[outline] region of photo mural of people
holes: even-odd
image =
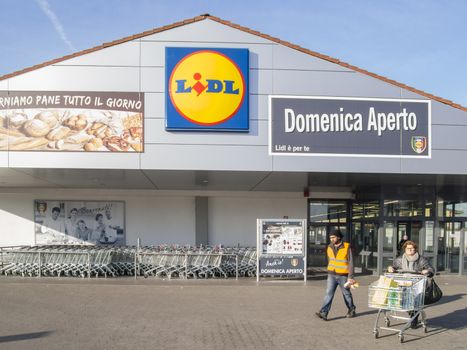
[[[35,227],[35,232],[36,244],[76,244],[99,245],[125,245],[125,207],[124,202],[116,201],[68,201],[46,200],[35,200],[34,205]]]

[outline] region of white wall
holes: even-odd
[[[36,190],[22,189],[4,189],[0,195],[0,221],[2,225],[0,233],[0,246],[21,245],[34,245],[33,203],[34,199],[54,200],[80,200],[125,201],[126,244],[134,245],[139,237],[143,245],[170,244],[195,244],[195,196],[209,196],[208,207],[208,239],[210,244],[222,244],[228,246],[256,246],[256,218],[281,218],[285,217],[305,219],[307,214],[307,200],[302,193],[278,192],[258,192],[254,193],[233,191],[229,192],[213,191],[209,192],[118,190],[79,190],[65,189],[51,191],[47,189]]]
[[[141,238],[142,245],[160,244],[164,243],[169,244],[195,244],[195,201],[194,197],[174,197],[166,196],[162,197],[154,196],[149,197],[128,197],[124,199],[126,202],[127,244],[136,244],[137,237]]]
[[[71,200],[116,200],[125,202],[126,214],[126,244],[131,245],[136,244],[137,238],[141,238],[143,245],[167,243],[168,244],[195,244],[195,211],[194,196],[160,194],[156,192],[142,193],[138,191],[108,191],[71,190],[43,190],[26,193],[1,193],[0,198],[0,221],[2,225],[0,233],[0,246],[21,245],[33,245],[35,240],[34,234],[33,203],[34,199],[54,200],[52,199]]]
[[[208,205],[209,209],[208,240],[211,245],[218,244],[222,244],[226,246],[256,246],[256,220],[259,218],[267,219],[274,218],[282,218],[287,215],[289,219],[307,219],[307,199],[300,193],[291,196],[289,195],[265,193],[261,196],[251,196],[246,195],[242,197],[233,196],[215,197],[210,197]]]
[[[15,195],[13,194],[2,194],[0,197],[0,221],[1,225],[0,236],[0,246],[25,245],[34,245],[34,226],[33,203],[30,196],[26,194]]]

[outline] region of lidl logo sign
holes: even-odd
[[[248,60],[249,54],[248,49],[227,49],[173,48],[166,48],[166,109],[167,113],[166,128],[176,130],[211,130],[234,131],[248,131],[249,126],[248,95],[248,71],[249,67]]]

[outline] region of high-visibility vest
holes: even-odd
[[[343,246],[344,247],[337,250],[337,256],[334,256],[334,251],[329,245],[327,249],[328,264],[327,271],[333,271],[337,274],[349,274],[349,268],[348,257],[350,244],[344,241]]]

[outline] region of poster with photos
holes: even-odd
[[[264,220],[262,223],[262,254],[303,254],[304,228],[301,220]]]
[[[94,245],[125,245],[125,203],[122,201],[89,201],[67,200],[34,200],[35,243],[38,245],[52,245],[71,244]]]

